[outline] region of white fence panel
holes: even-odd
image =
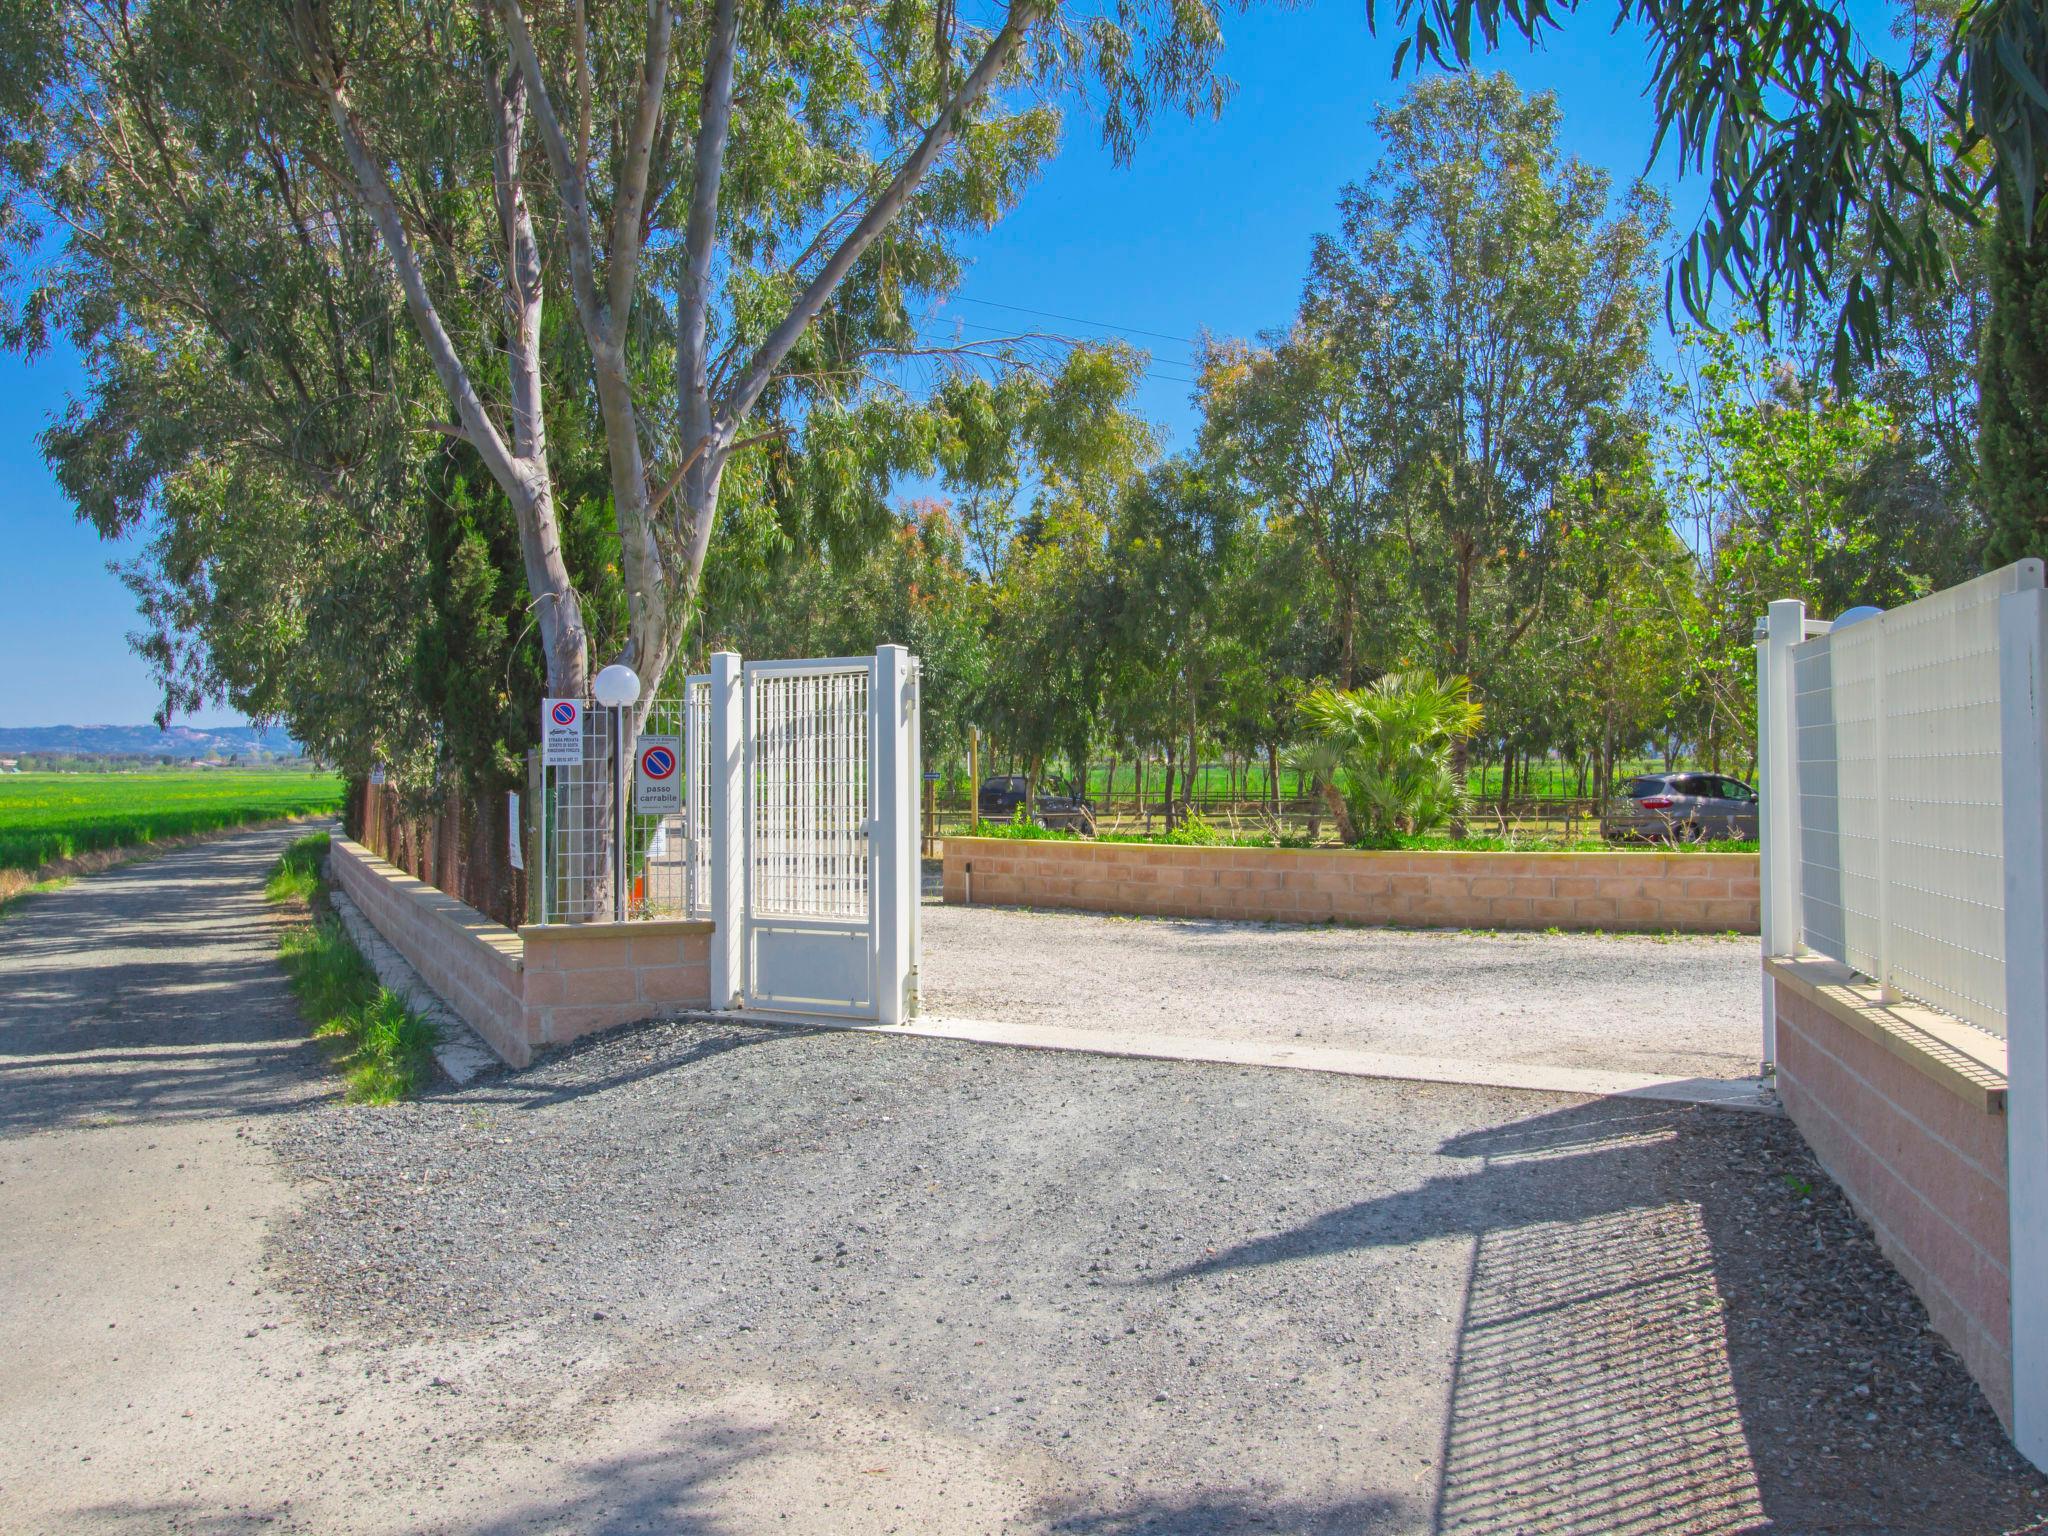
[[[1913,997],[1997,1035],[2005,1032],[1998,603],[2038,566],[2012,566],[1897,609],[1804,641],[1793,648],[1793,711],[1798,807],[1798,940],[1870,977],[1891,992]]]

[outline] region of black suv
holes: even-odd
[[[1066,794],[1051,794],[1041,791],[1036,798],[1032,819],[1041,826],[1093,835],[1094,823],[1092,803],[1076,792],[1077,786],[1068,784]],[[976,802],[977,817],[985,821],[1009,821],[1024,802],[1027,791],[1027,779],[1021,775],[1000,775],[985,779],[979,787]]]
[[[1660,841],[1749,840],[1759,837],[1759,804],[1756,790],[1743,782],[1721,775],[1690,771],[1642,775],[1630,780],[1602,817],[1602,831],[1609,840],[1648,839]]]

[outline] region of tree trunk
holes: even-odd
[[[1476,546],[1468,536],[1459,540],[1457,545],[1453,647],[1453,670],[1456,675],[1470,678],[1470,628],[1473,573],[1476,560]],[[1468,743],[1462,736],[1451,745],[1450,762],[1454,782],[1462,792],[1467,784]],[[1462,817],[1454,817],[1451,824],[1452,835],[1462,837],[1467,831]]]
[[[1176,768],[1175,747],[1170,744],[1165,748],[1164,765],[1164,797],[1165,831],[1169,834],[1176,830],[1175,772]]]

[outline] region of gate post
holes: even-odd
[[[2039,1467],[2048,1467],[2048,942],[2048,714],[2048,602],[2037,566],[2031,585],[1999,599],[1999,682],[2001,725],[2005,995],[2008,1093],[2006,1119],[2013,1439],[2019,1450]]]
[[[1800,929],[1798,871],[1800,847],[1793,647],[1805,637],[1804,603],[1797,600],[1774,600],[1757,628],[1758,700],[1758,759],[1762,791],[1759,822],[1760,926],[1762,959],[1794,954]],[[1767,966],[1761,966],[1763,1072],[1774,1075],[1777,1055],[1775,982]]]
[[[741,657],[734,652],[719,652],[710,656],[707,805],[710,843],[708,911],[715,928],[710,945],[709,996],[713,1008],[739,1007],[744,984],[745,946],[744,917],[744,876],[746,853],[746,809],[743,791],[744,727]]]
[[[920,770],[912,729],[911,671],[907,649],[891,643],[877,648],[875,684],[870,697],[871,731],[875,746],[875,820],[870,847],[874,867],[877,1019],[882,1024],[903,1024],[911,1017],[912,945],[919,872],[915,797]]]

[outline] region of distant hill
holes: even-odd
[[[266,732],[251,726],[196,727],[176,724],[166,731],[151,725],[68,725],[33,727],[0,727],[0,755],[43,754],[153,756],[175,758],[229,757],[257,759],[301,756],[303,750],[281,730]]]

